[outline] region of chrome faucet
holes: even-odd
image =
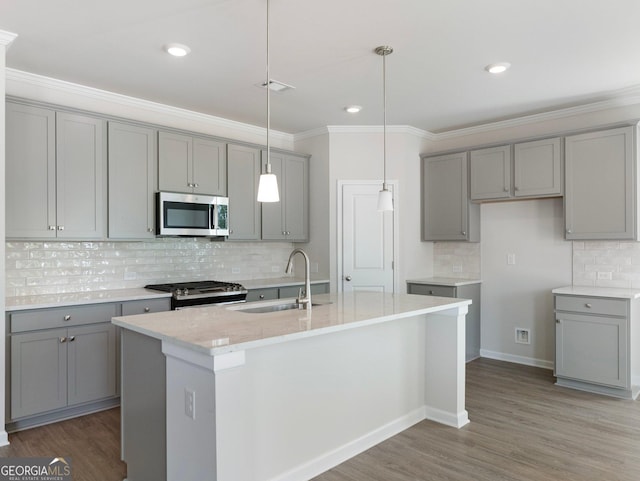
[[[293,265],[292,260],[296,253],[301,254],[305,260],[305,286],[304,297],[301,288],[296,302],[299,309],[304,309],[311,310],[312,306],[311,299],[310,274],[310,263],[308,255],[301,249],[297,248],[291,252],[285,271],[288,275],[291,273]]]

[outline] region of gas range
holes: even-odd
[[[209,280],[204,281],[184,282],[161,284],[154,284],[145,286],[145,288],[159,291],[172,293],[171,304],[172,310],[180,309],[186,307],[199,306],[211,304],[224,304],[241,302],[245,302],[248,291],[240,284],[236,283],[225,282]]]

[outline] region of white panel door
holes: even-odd
[[[390,293],[394,292],[393,273],[394,243],[394,212],[386,212],[382,213],[377,211],[377,201],[380,184],[343,184],[342,189],[342,272],[342,291],[346,292],[367,290]],[[387,185],[392,190],[393,186]]]

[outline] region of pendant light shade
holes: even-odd
[[[270,153],[270,90],[271,92],[270,83],[271,83],[269,65],[269,0],[266,0],[267,4],[267,13],[266,17],[267,21],[266,50],[266,79],[267,105],[267,152],[266,150],[267,159],[265,167],[265,172],[260,175],[257,198],[257,202],[276,202],[280,201],[276,174],[271,173]]]
[[[375,53],[383,57],[383,110],[384,114],[383,133],[383,180],[382,189],[379,193],[377,210],[382,212],[394,210],[392,193],[387,189],[386,176],[386,106],[386,56],[391,54],[393,52],[393,48],[386,46],[380,46],[375,49]]]

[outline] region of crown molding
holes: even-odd
[[[381,125],[331,125],[306,131],[300,133],[294,134],[294,140],[296,141],[328,134],[337,134],[341,133],[352,134],[362,134],[383,133],[385,128]],[[434,134],[408,125],[393,125],[387,127],[387,133],[398,134],[408,134],[420,138],[430,140],[434,140]]]
[[[87,98],[93,100],[104,101],[132,108],[145,110],[153,113],[202,123],[210,126],[229,129],[256,136],[267,136],[265,128],[239,122],[172,106],[107,91],[14,69],[6,68],[6,80],[21,83]],[[291,143],[294,139],[293,134],[271,130],[270,134],[273,138]]]
[[[587,103],[581,105],[558,109],[551,111],[528,115],[506,120],[487,123],[475,126],[453,130],[432,134],[435,141],[455,138],[478,134],[520,126],[561,119],[574,116],[588,114],[610,109],[640,104],[640,86],[633,86],[622,89],[613,91],[608,94],[611,98],[599,101]]]
[[[2,30],[0,30],[0,45],[4,45],[8,48],[12,43],[18,35],[14,33]]]

